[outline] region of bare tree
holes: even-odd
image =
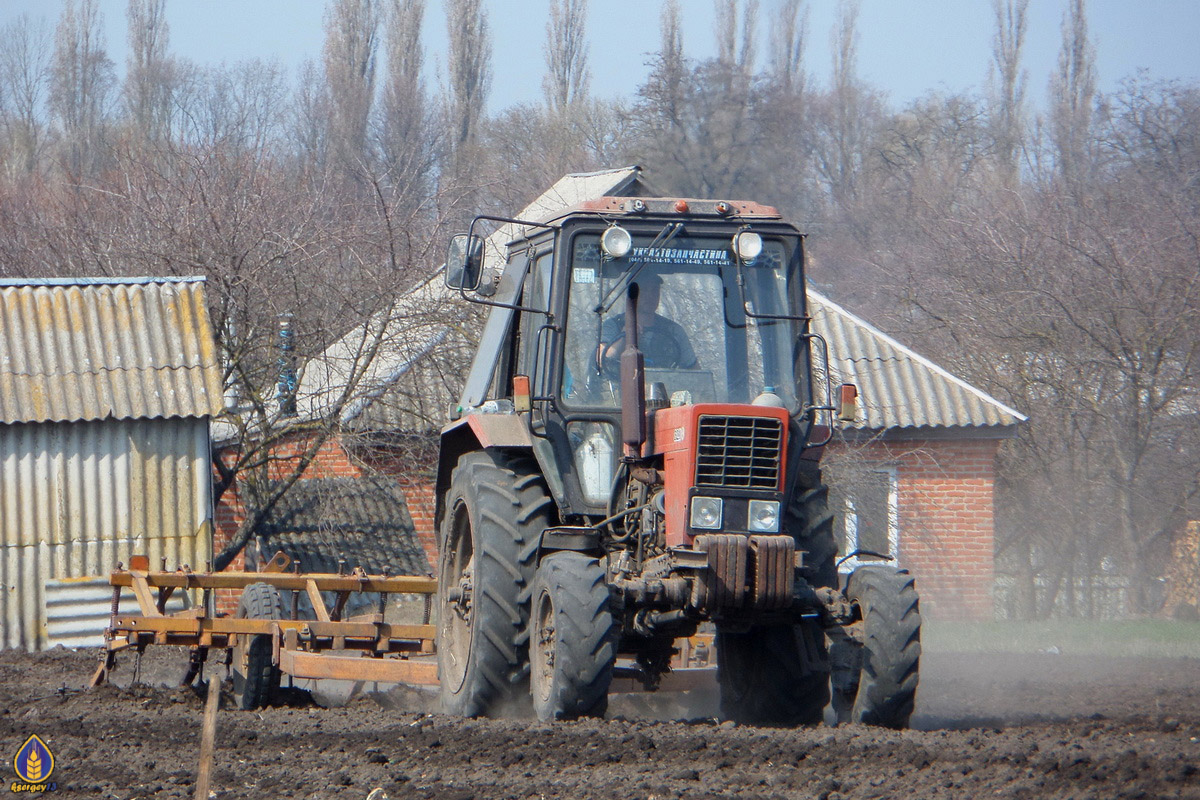
[[[753,152],[762,141],[764,128],[758,119],[761,96],[754,84],[752,34],[755,24],[756,3],[747,4],[742,15],[742,51],[738,51],[737,3],[718,8],[731,20],[732,34],[722,25],[717,25],[718,57],[694,66],[684,57],[679,4],[668,1],[662,14],[661,45],[651,64],[651,73],[639,91],[641,101],[631,121],[637,136],[632,158],[654,170],[656,181],[676,192],[698,196],[727,196],[744,191],[760,162]]]
[[[1024,139],[1024,114],[1025,78],[1021,63],[1027,26],[1028,0],[992,0],[996,28],[994,33],[991,71],[989,75],[992,128],[998,167],[1008,186],[1015,187],[1019,172],[1018,156],[1020,144]]]
[[[1095,50],[1089,41],[1085,0],[1071,0],[1062,25],[1062,41],[1057,68],[1050,82],[1051,110],[1051,128],[1056,167],[1059,175],[1071,185],[1086,177],[1091,157],[1088,151],[1092,140],[1090,133],[1095,92]]]
[[[173,64],[168,54],[169,31],[165,11],[165,0],[129,0],[127,11],[129,52],[124,89],[124,100],[128,123],[136,136],[152,142],[160,141],[169,135],[173,102]]]
[[[857,25],[859,6],[857,0],[841,0],[838,19],[831,36],[833,56],[830,92],[814,104],[813,151],[814,165],[833,207],[844,212],[852,210],[862,195],[861,186],[872,150],[872,138],[882,113],[882,102],[878,94],[865,85],[858,76],[857,59],[858,38]],[[858,227],[862,236],[870,221],[864,214],[849,214],[846,220]]]
[[[1195,269],[1200,222],[1189,179],[1167,179],[1154,162],[1195,136],[1187,130],[1200,100],[1163,86],[1129,86],[1099,140],[1123,142],[1122,149],[1107,152],[1106,171],[1075,187],[1056,181],[1015,190],[981,181],[957,203],[935,194],[911,207],[912,240],[902,247],[919,271],[907,275],[919,321],[944,335],[927,341],[955,371],[1032,415],[1020,438],[1003,452],[997,537],[999,564],[1019,581],[1025,613],[1047,614],[1056,609],[1092,615],[1107,581],[1123,580],[1132,588],[1131,610],[1154,611],[1153,590],[1174,533],[1196,514],[1200,485],[1200,429],[1194,424],[1200,403],[1200,346],[1193,332],[1200,323],[1200,280]],[[1194,109],[1166,117],[1150,138],[1144,135],[1147,108]]]
[[[448,33],[450,42],[448,58],[450,113],[453,150],[458,153],[474,144],[479,132],[479,122],[483,114],[491,81],[491,61],[492,49],[486,13],[480,0],[448,0],[446,5]]]
[[[806,81],[803,62],[806,47],[807,25],[807,7],[801,12],[803,0],[785,0],[782,9],[771,25],[769,31],[769,77],[784,93],[799,96],[803,94]]]
[[[58,125],[64,148],[64,166],[73,175],[78,176],[95,169],[101,156],[99,151],[114,81],[113,65],[106,53],[101,17],[96,0],[67,0],[56,30],[51,79],[50,106]]]
[[[748,75],[754,72],[757,47],[757,0],[746,0],[744,7],[739,0],[715,0],[715,34],[717,42],[717,62]],[[739,7],[741,11],[741,23],[739,28]]]
[[[435,159],[435,143],[430,105],[422,83],[423,57],[420,35],[425,5],[423,0],[393,0],[387,23],[387,71],[383,91],[379,144],[391,183],[403,193],[413,197],[423,195]]]
[[[551,0],[547,25],[545,50],[547,69],[544,86],[548,104],[552,109],[560,113],[586,98],[589,79],[587,64],[586,24],[587,0]]]
[[[45,136],[42,112],[48,78],[50,38],[43,24],[32,22],[28,15],[22,15],[0,28],[0,111],[0,121],[4,134],[4,163],[9,173],[26,174],[33,172],[37,167]]]
[[[329,94],[329,143],[337,167],[349,174],[360,175],[367,163],[367,131],[375,89],[375,64],[380,16],[377,0],[337,0],[327,13],[325,23],[324,66],[326,83]]]

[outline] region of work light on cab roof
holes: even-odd
[[[629,253],[632,247],[632,237],[627,229],[614,225],[608,228],[601,237],[601,248],[605,254],[614,259],[624,258]]]

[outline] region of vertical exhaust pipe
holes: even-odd
[[[620,361],[624,460],[631,461],[641,458],[643,445],[646,439],[646,417],[644,357],[638,346],[637,302],[640,291],[638,283],[631,283],[627,289],[625,319],[625,344]]]

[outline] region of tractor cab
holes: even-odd
[[[494,306],[490,322],[457,413],[469,416],[492,401],[525,403],[518,389],[528,378],[531,430],[545,442],[536,452],[545,469],[564,475],[555,499],[566,516],[604,514],[612,499],[612,483],[626,443],[635,443],[631,423],[641,429],[645,412],[651,414],[635,446],[653,448],[653,417],[657,410],[702,404],[784,408],[787,428],[798,444],[822,435],[819,418],[830,411],[830,402],[814,402],[808,321],[805,310],[803,236],[772,208],[747,202],[608,197],[568,209],[555,219],[518,228],[525,234],[509,243],[500,272],[484,275],[485,238],[475,231],[454,241],[448,263],[449,284],[463,292],[480,287],[486,294],[471,293],[468,298]],[[622,391],[621,361],[630,344],[626,328],[630,292],[636,293],[637,347],[642,356],[641,392]],[[623,416],[626,407],[637,400],[644,410]]]

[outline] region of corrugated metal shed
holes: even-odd
[[[221,381],[200,279],[118,279],[20,282],[0,281],[0,373],[4,420],[0,425],[0,647],[42,648],[54,643],[54,630],[70,630],[73,638],[91,626],[98,644],[101,630],[85,604],[79,605],[79,619],[72,619],[71,604],[46,589],[77,579],[100,578],[134,554],[149,554],[153,563],[200,568],[211,558],[211,468],[209,415],[222,410]]]
[[[178,279],[0,280],[0,423],[49,422],[217,415],[222,410],[223,398],[218,358],[204,299],[203,278]]]
[[[45,589],[46,623],[46,648],[58,646],[73,648],[96,648],[100,633],[109,624],[113,590],[107,578],[94,578],[87,577],[47,581]],[[186,592],[175,592],[169,598],[165,608],[166,613],[172,614],[187,609],[190,599]],[[122,587],[119,608],[124,612],[130,612],[138,608],[136,597],[128,587]]]
[[[1024,415],[945,370],[810,288],[808,294],[813,329],[827,339],[831,354],[834,383],[849,382],[857,385],[859,392],[859,420],[848,427],[864,430],[974,428],[1010,429],[1026,419]]]

